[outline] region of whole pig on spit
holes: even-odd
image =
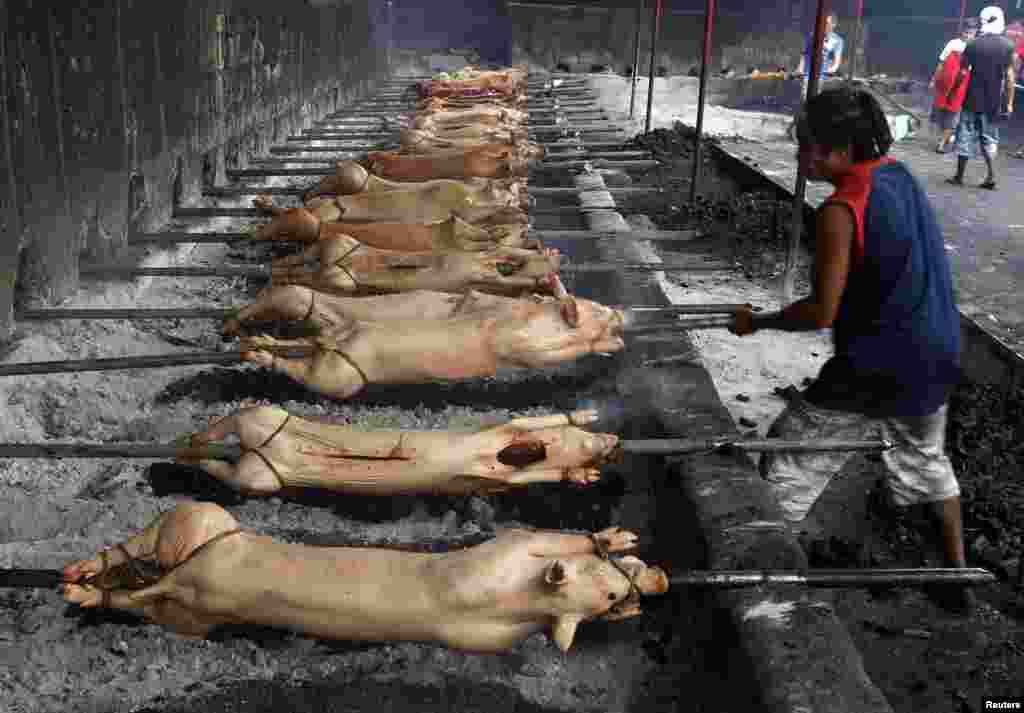
[[[242,340],[242,360],[282,372],[309,387],[335,398],[347,398],[361,391],[367,383],[420,383],[443,379],[452,380],[491,376],[505,368],[546,368],[592,353],[606,354],[623,350],[624,313],[584,299],[569,298],[541,302],[522,300],[500,316],[472,316],[432,321],[353,322],[333,333],[312,339],[278,340],[265,336]],[[310,353],[300,358],[283,358],[275,354],[279,347],[302,348]]]
[[[446,220],[455,215],[472,224],[497,223],[496,215],[514,214],[509,209],[519,209],[530,204],[520,181],[482,178],[461,180],[441,179],[407,183],[408,187],[394,188],[399,184],[381,179],[370,180],[365,168],[351,163],[337,166],[334,175],[322,181],[315,193],[323,194],[330,188],[350,189],[360,183],[360,172],[367,177],[363,181],[365,190],[318,199],[311,195],[304,205],[323,222],[365,222],[430,223]],[[261,196],[253,201],[254,206],[276,214],[275,207],[269,197]]]
[[[538,290],[555,296],[550,297],[534,294],[524,298],[503,297],[474,290],[457,293],[421,290],[365,297],[346,297],[298,285],[277,286],[262,290],[255,301],[243,307],[225,322],[222,331],[225,336],[237,336],[241,330],[241,323],[251,320],[268,321],[305,321],[315,326],[319,334],[330,334],[345,330],[350,322],[373,322],[403,320],[440,320],[458,317],[485,316],[496,318],[515,314],[522,298],[538,303],[569,298],[568,292],[557,275],[549,274],[538,280]]]
[[[372,173],[381,177],[398,181],[422,181],[445,178],[454,179],[470,177],[493,178],[505,178],[528,175],[530,163],[543,159],[545,153],[543,147],[531,143],[522,142],[512,145],[497,143],[487,143],[459,149],[449,149],[427,154],[404,154],[392,151],[371,151],[366,154],[366,160]]]
[[[435,211],[432,207],[422,211],[427,217],[442,215],[441,219],[418,222],[386,221],[347,222],[338,220],[338,198],[312,198],[303,208],[279,209],[265,196],[252,200],[255,207],[266,210],[273,216],[273,220],[252,232],[250,239],[258,241],[295,241],[309,244],[321,239],[342,235],[352,237],[373,247],[404,252],[461,250],[470,251],[502,246],[521,247],[527,245],[528,215],[518,207],[508,206],[485,209],[487,219],[473,224],[451,211]]]
[[[443,292],[462,292],[471,288],[494,294],[521,295],[545,289],[551,275],[559,273],[561,259],[557,248],[538,251],[515,248],[500,248],[485,252],[407,253],[370,248],[347,236],[337,236],[321,240],[305,248],[302,254],[277,258],[271,262],[271,277],[273,285],[304,285],[320,291],[342,294],[368,294],[417,290],[431,290]]]
[[[508,529],[484,544],[442,554],[415,553],[368,547],[316,547],[282,543],[244,531],[230,514],[215,504],[187,503],[165,513],[143,531],[96,557],[66,566],[64,598],[83,607],[106,607],[137,614],[183,635],[201,637],[222,625],[273,626],[320,638],[368,641],[427,641],[458,649],[483,652],[505,652],[537,631],[547,631],[562,651],[570,649],[578,624],[596,618],[614,620],[638,615],[640,595],[664,593],[669,587],[666,573],[632,556],[608,557],[635,546],[636,535],[614,527],[593,536]],[[104,569],[112,574],[132,559],[156,562],[164,574],[136,589],[105,589]]]
[[[599,414],[592,410],[511,420],[505,423],[473,431],[358,430],[348,426],[304,419],[272,406],[252,406],[212,422],[207,430],[188,439],[192,448],[238,436],[242,454],[236,463],[213,459],[179,461],[198,466],[217,479],[242,492],[264,495],[297,488],[316,488],[361,495],[434,494],[456,495],[493,494],[536,483],[570,482],[585,486],[600,480],[600,465],[612,454],[619,439],[613,434],[592,434],[579,427],[595,422]]]
[[[444,97],[492,95],[503,97],[510,97],[525,88],[527,75],[526,67],[516,67],[506,71],[482,71],[470,69],[462,70],[460,78],[444,78],[421,82],[415,85],[420,97]]]
[[[415,107],[418,115],[428,116],[433,114],[452,113],[459,111],[474,111],[484,109],[507,109],[519,112],[526,112],[528,99],[526,92],[518,92],[505,97],[497,96],[487,96],[471,98],[445,97],[425,97],[418,100]]]
[[[429,131],[459,129],[467,126],[502,127],[524,126],[528,121],[528,112],[509,107],[486,105],[478,107],[454,110],[446,110],[441,103],[425,105],[418,111],[416,116],[409,121],[410,128]]]
[[[525,208],[529,206],[529,201],[524,189],[526,182],[519,178],[501,179],[477,178],[447,179],[407,182],[391,181],[374,175],[355,160],[336,161],[334,173],[323,178],[305,194],[304,199],[308,200],[320,196],[350,196],[372,194],[397,191],[415,193],[428,196],[437,201],[448,201],[447,208],[454,212],[473,206],[519,206]],[[338,220],[350,206],[343,202],[337,205],[338,218],[322,213],[317,213],[323,221]],[[361,206],[354,206],[353,210],[366,210]]]
[[[508,146],[529,156],[536,156],[541,150],[538,144],[530,142],[528,132],[523,129],[507,129],[483,127],[464,127],[460,129],[437,129],[423,130],[404,128],[399,131],[399,144],[403,153],[428,156],[452,150],[467,150],[486,145],[501,145]]]

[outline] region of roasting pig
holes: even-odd
[[[297,285],[283,285],[262,290],[254,302],[242,308],[235,317],[224,322],[223,334],[234,337],[240,332],[241,322],[249,320],[306,320],[316,325],[322,334],[336,333],[352,321],[369,322],[403,320],[436,320],[475,315],[486,315],[498,319],[515,312],[520,299],[498,296],[472,290],[459,294],[422,290],[368,297],[344,297]],[[555,296],[549,297],[535,294],[525,298],[537,302],[552,300],[566,301],[571,299],[557,275],[553,274],[539,280],[540,289]]]
[[[425,116],[435,113],[500,109],[507,109],[526,114],[528,101],[526,92],[520,91],[514,94],[502,97],[482,97],[461,99],[453,97],[430,97],[421,99],[416,103],[416,114]]]
[[[430,642],[461,650],[498,653],[509,650],[535,632],[546,631],[563,652],[571,647],[578,624],[597,618],[615,620],[640,614],[639,596],[664,593],[669,587],[665,572],[631,556],[609,556],[635,547],[635,534],[611,527],[592,536],[545,531],[504,530],[484,544],[439,554],[403,551],[381,547],[317,547],[279,542],[244,531],[229,513],[213,503],[184,503],[161,515],[146,529],[96,557],[71,564],[64,569],[64,599],[85,608],[104,606],[136,614],[185,636],[202,637],[221,626],[232,624],[281,628],[324,639]],[[106,576],[133,560],[154,561],[163,574],[137,582],[134,589],[106,589]],[[85,581],[95,575],[97,586]]]
[[[421,82],[417,86],[420,95],[432,97],[491,95],[509,95],[521,89],[526,79],[526,73],[520,70],[511,70],[499,72],[484,72],[472,73],[468,79],[438,79],[427,82]]]
[[[400,181],[422,181],[441,178],[459,179],[468,177],[501,178],[527,175],[530,162],[543,158],[543,148],[530,144],[511,146],[500,144],[487,144],[463,150],[454,150],[422,155],[405,155],[394,152],[376,151],[366,154],[371,166],[371,172],[384,178]]]
[[[314,210],[323,221],[415,223],[430,223],[444,221],[456,215],[468,222],[485,219],[503,208],[519,208],[521,201],[518,188],[514,191],[495,182],[483,187],[475,187],[456,180],[426,182],[409,189],[368,191],[347,195],[338,195],[328,198],[313,198],[306,203],[306,208]],[[274,212],[268,197],[261,196],[254,200],[254,206]]]
[[[559,272],[560,258],[557,248],[535,251],[516,248],[501,248],[486,252],[406,253],[370,248],[344,234],[321,239],[306,248],[303,254],[274,259],[271,268],[273,285],[295,284],[308,286],[321,291],[345,294],[369,294],[418,290],[434,290],[444,292],[461,292],[470,288],[494,294],[517,295],[539,290],[547,276]],[[315,270],[306,266],[310,261],[316,264]]]
[[[613,452],[618,438],[610,434],[592,434],[578,427],[597,421],[597,411],[516,419],[477,431],[365,431],[346,426],[303,419],[271,406],[254,406],[215,421],[205,432],[191,436],[189,446],[196,447],[237,435],[244,453],[236,465],[222,460],[181,460],[197,465],[216,478],[243,492],[264,495],[295,488],[317,488],[359,495],[440,494],[448,495],[493,494],[536,483],[570,482],[586,486],[600,479],[599,465]]]
[[[525,125],[528,119],[528,112],[505,107],[495,106],[482,106],[478,108],[463,109],[451,111],[421,111],[411,122],[412,128],[423,130],[441,130],[468,126],[509,127]]]
[[[527,238],[528,218],[519,208],[504,209],[489,216],[489,220],[506,221],[493,224],[473,225],[455,216],[443,221],[416,224],[380,222],[365,223],[329,222],[324,216],[337,215],[336,204],[328,200],[318,205],[315,199],[309,203],[312,209],[300,208],[284,210],[273,208],[274,219],[253,232],[251,240],[290,240],[309,244],[339,236],[349,236],[370,247],[401,252],[458,251],[478,251],[506,247],[528,247],[536,242]]]
[[[354,322],[329,336],[292,340],[278,340],[264,336],[242,340],[242,360],[282,372],[294,380],[333,398],[348,398],[362,390],[367,383],[415,383],[494,376],[499,370],[529,368],[540,369],[575,360],[590,353],[606,354],[623,350],[624,313],[592,301],[572,299],[537,302],[522,300],[499,318],[486,315],[431,321]],[[303,352],[299,354],[280,354],[284,350]]]
[[[525,208],[530,204],[523,181],[516,179],[489,179],[485,178],[443,179],[415,182],[391,181],[369,173],[364,167],[354,160],[337,161],[334,174],[325,177],[303,197],[305,201],[322,195],[341,196],[365,193],[377,193],[389,191],[464,191],[467,199],[474,205],[518,205]],[[272,206],[269,197],[260,196],[258,207],[264,207],[266,203]]]
[[[432,132],[409,129],[401,129],[398,134],[402,152],[416,154],[433,154],[456,150],[464,150],[491,144],[514,146],[520,143],[525,143],[529,138],[524,130],[511,130],[475,127],[466,127],[462,129],[443,132]]]

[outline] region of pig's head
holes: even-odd
[[[665,572],[657,567],[650,567],[634,556],[616,557],[613,562],[594,555],[582,555],[557,559],[550,562],[544,572],[544,585],[553,596],[555,621],[552,628],[552,638],[563,652],[571,647],[578,625],[587,620],[600,617],[610,621],[639,615],[641,611],[637,595],[653,595],[666,593],[670,583]]]
[[[597,302],[581,298],[572,298],[574,318],[566,317],[571,326],[591,329],[608,336],[621,336],[624,329],[624,312]]]

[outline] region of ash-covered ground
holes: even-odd
[[[567,656],[540,634],[505,656],[472,655],[420,644],[367,644],[318,641],[277,631],[230,630],[204,641],[187,640],[125,616],[68,607],[54,591],[0,592],[0,695],[10,713],[159,711],[362,710],[567,711],[674,710],[683,700],[706,712],[749,709],[755,691],[734,686],[739,664],[729,656],[735,649],[704,597],[685,593],[650,603],[646,615],[625,622],[584,624]],[[655,497],[662,466],[646,458],[604,469],[603,482],[585,489],[567,485],[533,487],[502,497],[360,497],[312,492],[296,497],[243,498],[198,471],[163,461],[0,460],[0,566],[55,568],[119,542],[183,499],[216,501],[227,507],[245,528],[288,541],[320,546],[418,544],[442,548],[487,539],[499,525],[594,531],[615,523],[640,533],[646,547],[638,554],[699,567],[699,537],[656,545],[655,519],[675,516],[673,502]],[[347,403],[325,399],[269,372],[251,367],[182,367],[0,379],[0,439],[7,441],[168,442],[254,400],[274,403],[298,415],[335,419],[360,428],[471,428],[522,415],[549,413],[614,394],[623,359],[592,358],[546,373],[514,374],[462,383],[370,388]],[[23,324],[3,362],[17,362],[179,353],[224,348],[214,323],[194,320],[80,321]],[[229,306],[246,303],[258,287],[239,279],[150,279],[127,283],[86,283],[67,307]],[[138,255],[141,264],[215,265],[267,258],[267,248],[203,245]],[[219,219],[167,227],[198,231],[237,230],[254,221]],[[295,180],[270,179],[267,185],[287,185]],[[243,201],[220,201],[223,207],[241,207]]]

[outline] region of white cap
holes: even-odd
[[[1002,9],[996,6],[988,6],[982,10],[979,16],[981,22],[981,26],[979,30],[981,34],[1001,34],[1005,32],[1005,17]]]

